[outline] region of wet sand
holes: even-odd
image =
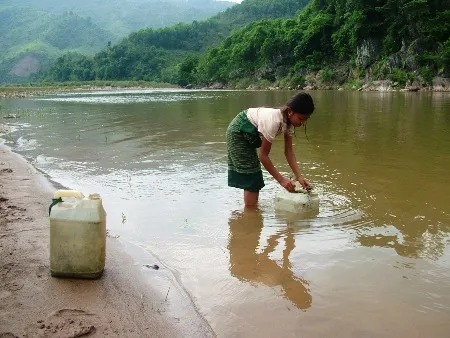
[[[83,336],[96,337],[210,337],[215,336],[207,322],[198,313],[189,299],[180,287],[174,287],[169,290],[159,290],[155,280],[145,275],[145,268],[138,264],[124,251],[121,243],[115,238],[107,238],[107,253],[105,272],[99,280],[60,279],[51,277],[49,271],[49,240],[48,207],[55,189],[49,182],[20,156],[11,152],[5,145],[0,145],[0,337],[79,337]],[[157,275],[158,269],[151,272]]]

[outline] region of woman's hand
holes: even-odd
[[[281,177],[283,178],[279,181],[279,184],[283,187],[288,191],[290,192],[294,192],[295,188],[295,182],[285,177]]]
[[[296,178],[298,182],[302,185],[302,187],[308,191],[311,190],[311,186],[307,180],[301,175],[300,176]]]

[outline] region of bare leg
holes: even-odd
[[[250,208],[256,208],[257,206],[259,194],[259,192],[255,192],[244,190],[244,199],[245,207]]]

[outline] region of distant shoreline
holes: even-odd
[[[229,90],[309,90],[367,91],[390,92],[450,92],[450,79],[444,78],[434,78],[432,86],[421,87],[414,85],[407,85],[403,88],[396,83],[389,80],[384,80],[370,81],[366,83],[357,85],[349,83],[340,85],[330,85],[318,84],[310,85],[300,88],[290,88],[279,87],[275,85],[271,86],[251,86],[247,88],[237,88],[233,86],[216,83],[209,86],[193,86],[181,87],[173,84],[138,81],[108,81],[78,82],[54,83],[48,84],[0,85],[0,98],[21,98],[46,95],[54,93],[84,91],[104,91],[123,90],[162,89],[180,89]]]
[[[117,90],[127,90],[150,89],[181,89],[183,88],[172,84],[165,83],[122,81],[98,81],[85,83],[76,82],[44,84],[8,85],[4,85],[0,86],[0,98],[21,98],[46,95],[53,93],[80,91],[93,91],[102,90],[106,91]]]

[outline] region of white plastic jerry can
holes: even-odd
[[[296,213],[300,213],[308,211],[315,210],[319,209],[319,205],[320,201],[317,193],[311,191],[307,191],[302,188],[299,182],[296,182],[295,192],[288,192],[287,190],[283,190],[278,192],[275,197],[275,209],[281,211]]]
[[[95,279],[101,276],[103,272],[105,264],[106,236],[106,213],[103,207],[101,197],[97,194],[93,194],[86,198],[82,193],[72,190],[59,190],[55,192],[53,202],[49,209],[50,227],[50,267],[51,275],[55,277],[63,277]]]

